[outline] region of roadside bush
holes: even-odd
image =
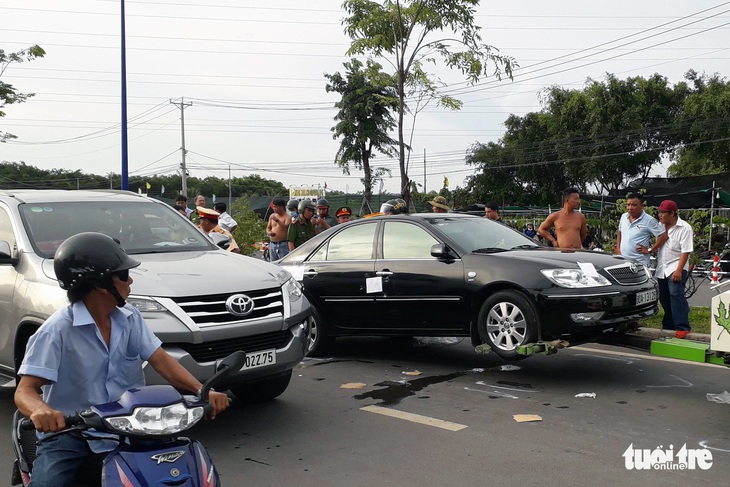
[[[231,206],[229,212],[237,222],[238,226],[233,233],[234,238],[238,244],[241,250],[241,254],[251,256],[257,249],[256,244],[264,239],[266,235],[266,222],[259,217],[255,212],[250,209],[249,202],[243,198],[238,198]]]

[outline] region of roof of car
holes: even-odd
[[[118,201],[137,201],[141,198],[147,199],[145,196],[127,191],[115,190],[56,190],[6,189],[0,191],[0,197],[12,198],[24,203],[59,202],[67,202],[97,200],[103,199],[107,200],[112,199]]]

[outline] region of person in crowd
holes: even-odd
[[[586,224],[586,236],[582,243],[582,248],[585,250],[592,250],[596,247],[596,243],[591,231],[590,225]]]
[[[408,214],[408,209],[406,203],[403,199],[397,198],[386,201],[386,202],[381,205],[379,213],[383,215],[389,215]]]
[[[214,205],[214,210],[220,214],[218,225],[223,229],[229,232],[234,232],[237,227],[237,223],[227,212],[227,206],[225,202],[216,202]]]
[[[315,225],[319,227],[321,232],[323,231],[337,225],[338,221],[336,217],[329,214],[329,210],[330,206],[328,200],[324,198],[320,198],[317,203],[317,207],[318,219],[316,219]]]
[[[450,208],[445,197],[439,195],[435,197],[429,203],[432,207],[432,211],[435,213],[446,213],[450,211]]]
[[[657,265],[655,273],[659,286],[659,299],[664,312],[662,323],[662,329],[675,330],[675,338],[685,338],[691,329],[689,322],[689,305],[684,293],[689,270],[689,257],[693,250],[693,227],[679,217],[677,204],[672,200],[664,200],[657,209],[659,213],[659,221],[663,224],[666,231],[667,239],[660,247],[656,248],[656,242],[650,251],[657,250]]]
[[[203,195],[198,194],[194,201],[196,209],[189,215],[190,218],[193,223],[198,226],[200,225],[200,216],[197,208],[205,207],[206,201]]]
[[[287,211],[293,220],[297,218],[298,214],[298,209],[299,201],[295,199],[290,199],[287,203],[286,207]]]
[[[499,213],[499,206],[495,201],[491,201],[485,205],[485,218],[487,218],[498,222],[503,223]]]
[[[287,235],[289,227],[292,221],[292,217],[287,213],[285,209],[287,202],[281,198],[275,198],[272,203],[274,211],[269,217],[266,230],[270,240],[269,249],[269,257],[272,262],[280,259],[289,253],[289,246],[287,240]]]
[[[562,198],[562,209],[550,214],[538,229],[538,233],[554,247],[570,249],[582,249],[582,243],[585,239],[587,235],[587,228],[585,216],[581,212],[577,211],[580,207],[580,198],[578,190],[574,188],[569,188],[563,191]],[[555,236],[551,235],[551,231],[554,226],[555,232]]]
[[[29,340],[23,361],[18,371],[20,378],[15,394],[15,403],[22,414],[30,418],[37,431],[43,433],[56,432],[66,428],[64,415],[71,415],[96,405],[116,401],[129,389],[145,386],[143,364],[147,363],[162,377],[178,389],[195,394],[203,385],[161,347],[161,342],[149,329],[137,308],[127,303],[133,281],[130,271],[141,263],[128,256],[117,240],[102,233],[86,232],[69,237],[57,249],[53,263],[60,287],[66,291],[70,304],[51,315]],[[117,439],[102,438],[92,430],[83,434],[63,434],[44,439],[38,444],[31,486],[58,486],[75,485],[75,475],[79,467],[89,459],[101,480],[101,459],[118,444]],[[211,419],[229,406],[227,394],[211,391],[209,399],[212,406]]]
[[[291,251],[316,235],[319,231],[312,222],[317,208],[309,199],[304,199],[299,203],[298,210],[298,218],[290,224],[287,233],[287,239],[289,250]]]
[[[219,213],[213,210],[202,207],[197,207],[196,209],[199,215],[199,225],[201,230],[208,234],[215,232],[224,235],[230,239],[230,243],[226,250],[236,253],[240,253],[240,249],[231,233],[223,229],[218,225]]]
[[[184,210],[184,214],[189,218],[191,213],[194,211],[187,207],[187,201],[188,201],[187,197],[183,195],[180,195],[176,198],[175,205],[178,209],[182,209]]]
[[[346,206],[344,206],[337,209],[335,213],[339,224],[345,223],[351,221],[352,212],[350,208]]]
[[[525,235],[532,239],[537,240],[537,236],[538,236],[537,232],[534,227],[534,225],[531,221],[529,224],[528,222],[525,229],[523,232]]]
[[[664,226],[656,219],[644,211],[644,202],[642,196],[637,193],[630,193],[626,200],[627,211],[621,215],[617,235],[616,253],[641,262],[648,267],[650,263],[650,256],[663,245],[667,238]],[[650,247],[656,249],[651,252]],[[652,240],[656,240],[652,246]]]

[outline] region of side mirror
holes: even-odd
[[[435,257],[439,259],[452,260],[456,258],[456,257],[448,246],[444,244],[434,244],[431,248],[431,256]]]
[[[9,242],[5,241],[0,241],[0,263],[7,263],[14,264],[18,262],[18,260],[12,257],[12,250]]]
[[[215,232],[213,232],[207,235],[212,240],[214,244],[223,249],[227,249],[230,244],[231,240],[230,238],[222,234]]]
[[[211,388],[224,381],[229,376],[234,373],[239,371],[244,365],[246,361],[246,352],[239,350],[229,355],[220,362],[216,368],[216,373],[205,382],[199,393],[199,398],[203,400],[208,400],[209,392]]]

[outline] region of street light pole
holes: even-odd
[[[127,101],[126,78],[126,45],[125,22],[125,1],[121,0],[121,142],[122,148],[121,159],[121,190],[129,190],[128,177],[128,145],[127,122]]]

